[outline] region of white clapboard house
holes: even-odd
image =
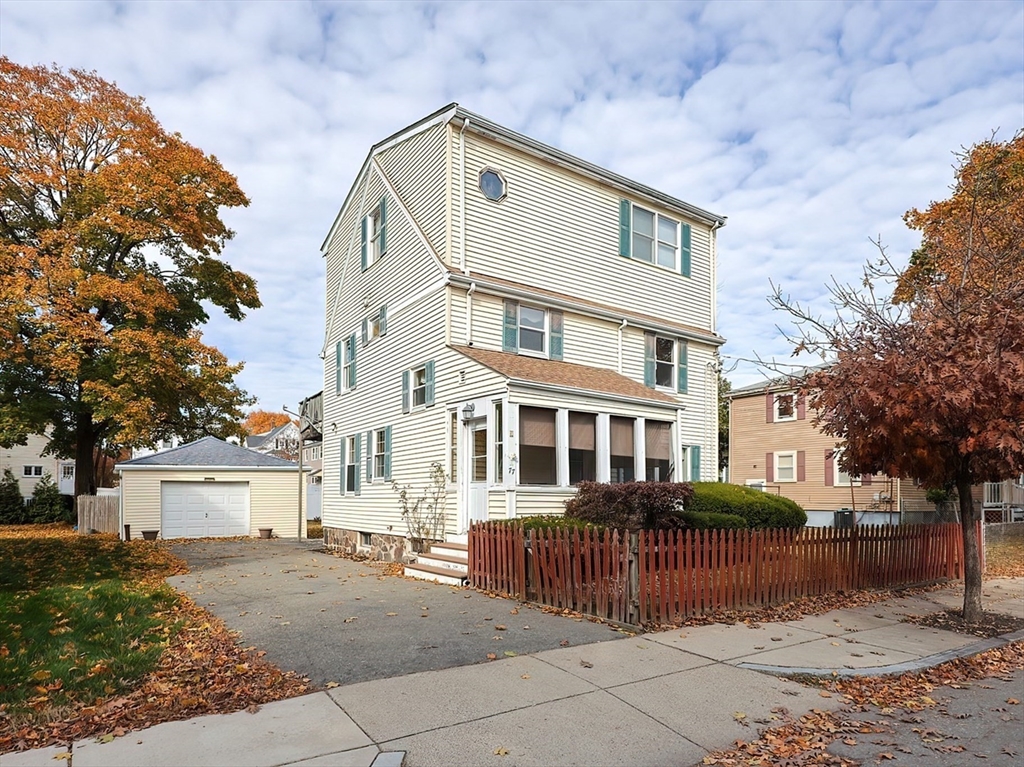
[[[372,147],[321,247],[326,261],[326,321],[323,408],[323,520],[326,544],[387,559],[408,556],[407,531],[393,481],[417,498],[428,485],[433,463],[447,474],[442,537],[463,536],[473,521],[560,513],[579,481],[715,479],[717,468],[716,350],[723,342],[715,327],[716,233],[725,219],[522,135],[452,104]]]

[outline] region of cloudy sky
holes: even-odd
[[[23,64],[51,63],[94,70],[132,94],[142,95],[164,126],[220,158],[252,200],[251,207],[225,214],[237,234],[224,255],[231,265],[256,276],[264,306],[240,324],[215,316],[206,339],[246,367],[239,380],[268,410],[291,404],[322,387],[324,271],[318,248],[371,144],[451,101],[524,133],[729,218],[720,234],[719,331],[730,340],[722,351],[731,358],[789,356],[766,298],[772,278],[798,299],[825,312],[827,280],[855,281],[874,248],[868,239],[881,236],[893,256],[904,260],[918,238],[902,224],[903,212],[947,196],[954,150],[997,133],[1004,140],[1024,125],[1024,3],[1009,2],[831,2],[589,3],[49,2],[0,1],[0,52]],[[729,376],[738,386],[761,378],[755,366],[741,363]]]

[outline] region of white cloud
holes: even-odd
[[[247,367],[238,380],[268,408],[294,402],[319,388],[324,282],[319,246],[370,145],[450,101],[729,218],[719,237],[720,330],[729,340],[725,353],[738,357],[789,355],[765,298],[772,278],[801,300],[827,312],[827,280],[855,281],[874,248],[867,238],[881,235],[897,258],[906,256],[918,240],[901,222],[903,211],[946,196],[953,150],[986,137],[996,127],[1005,138],[1024,123],[1024,11],[1018,2],[958,3],[437,3],[28,3],[6,0],[0,7],[0,52],[21,63],[49,63],[91,69],[146,99],[162,124],[223,161],[253,202],[224,216],[238,234],[224,253],[230,263],[257,278],[264,306],[239,324],[214,315],[206,338]],[[738,385],[759,377],[749,364],[732,374]]]

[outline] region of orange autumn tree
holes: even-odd
[[[909,225],[923,232],[922,244],[905,270],[896,269],[882,248],[880,260],[867,266],[862,289],[834,284],[830,289],[836,313],[834,319],[820,319],[775,289],[771,304],[794,315],[798,329],[792,338],[798,351],[811,350],[835,359],[834,364],[803,379],[818,427],[845,447],[839,465],[852,474],[886,473],[892,476],[919,478],[926,487],[956,487],[964,542],[965,582],[963,617],[971,622],[980,619],[982,578],[977,531],[980,514],[972,499],[972,485],[1014,477],[1024,471],[1024,259],[1021,136],[1006,143],[984,142],[960,155],[952,197],[906,214]]]
[[[203,343],[200,327],[209,319],[203,304],[218,306],[232,319],[242,320],[245,309],[260,307],[255,281],[217,258],[233,234],[220,219],[219,209],[249,204],[234,178],[212,157],[162,128],[140,98],[131,97],[93,73],[49,67],[26,67],[0,56],[0,445],[23,443],[27,435],[51,429],[48,451],[76,459],[76,494],[92,492],[93,448],[143,445],[163,438],[236,433],[243,407],[252,401],[232,380],[242,366],[230,363],[217,349]]]
[[[262,410],[254,410],[247,415],[241,426],[246,435],[252,435],[263,434],[273,429],[286,424],[292,420],[290,416],[285,413],[281,413]]]

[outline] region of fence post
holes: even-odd
[[[860,577],[860,563],[859,526],[855,524],[851,527],[850,541],[852,580],[852,590],[858,590],[862,588]]]
[[[627,623],[634,625],[640,625],[638,588],[639,582],[639,533],[630,531],[628,542],[628,553],[627,596]]]

